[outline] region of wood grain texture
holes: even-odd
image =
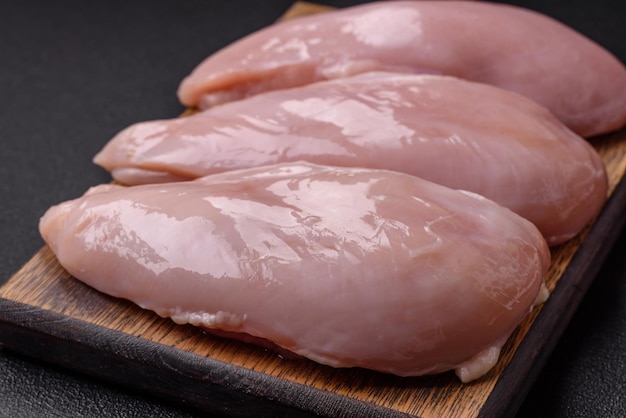
[[[553,258],[546,282],[552,297],[523,322],[504,347],[499,363],[483,378],[468,384],[461,384],[453,373],[422,377],[403,378],[360,369],[335,369],[303,359],[285,358],[264,348],[208,335],[196,327],[177,325],[129,302],[102,294],[74,279],[59,265],[49,248],[44,247],[0,289],[0,341],[9,348],[126,385],[191,403],[205,409],[240,415],[246,411],[258,411],[262,404],[266,416],[294,416],[310,414],[325,416],[349,415],[374,416],[462,417],[493,416],[514,411],[568,322],[623,226],[626,207],[626,129],[591,140],[605,162],[609,176],[611,197],[599,217],[579,235],[561,246],[552,249]],[[297,3],[283,17],[288,18],[329,9],[310,3]]]

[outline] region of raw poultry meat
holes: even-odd
[[[381,168],[404,172],[456,189],[464,189],[481,194],[511,209],[536,224],[551,244],[558,244],[574,236],[599,212],[607,196],[607,178],[601,159],[589,143],[571,132],[544,108],[520,95],[487,85],[444,76],[385,73],[369,73],[336,80],[315,83],[303,87],[271,92],[215,107],[189,117],[138,123],[119,133],[95,158],[95,162],[111,171],[115,179],[126,184],[173,181],[194,178],[222,171],[299,160],[328,165]]]
[[[323,364],[339,367],[361,367],[401,375],[419,375],[455,369],[463,381],[474,380],[492,367],[505,340],[529,312],[540,292],[551,254],[539,231],[529,222],[505,208],[475,194],[453,190],[404,174],[381,170],[317,166],[306,163],[291,163],[212,175],[194,181],[129,187],[104,185],[93,188],[82,197],[53,207],[41,218],[40,232],[63,266],[77,278],[107,294],[126,299],[177,322],[265,338],[290,351]]]
[[[290,87],[375,70],[421,73],[445,74],[491,84],[523,94],[548,108],[562,121],[581,136],[592,136],[617,129],[626,123],[626,70],[621,62],[599,45],[557,21],[535,12],[508,5],[467,1],[385,1],[281,22],[252,34],[213,54],[197,66],[181,83],[178,93],[183,104],[202,108],[269,90]]]

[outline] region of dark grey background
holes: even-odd
[[[27,1],[0,1],[0,180],[0,283],[4,282],[43,245],[37,230],[38,217],[51,205],[82,194],[89,186],[110,181],[109,175],[91,163],[92,156],[118,131],[136,121],[177,116],[183,109],[174,96],[179,82],[197,63],[218,48],[274,21],[291,5],[291,0],[253,1],[167,0]],[[626,234],[623,234],[521,408],[518,417],[626,417]],[[201,417],[201,413],[123,389],[0,349],[0,417]],[[549,14],[599,42],[626,63],[626,3],[621,0],[574,1],[561,0],[511,2]],[[360,1],[320,1],[335,6],[346,6]]]

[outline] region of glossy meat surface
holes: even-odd
[[[371,167],[404,172],[456,189],[465,189],[485,196],[507,207],[535,223],[551,244],[558,244],[577,234],[598,212],[606,199],[607,181],[603,163],[593,148],[584,140],[571,132],[544,108],[521,96],[495,87],[443,76],[384,73],[370,73],[308,85],[303,87],[266,93],[206,110],[190,117],[138,123],[119,133],[95,158],[95,162],[109,170],[117,181],[128,184],[174,181],[194,178],[222,171],[300,160],[327,165]]]
[[[604,49],[587,38],[549,17],[513,6],[469,1],[396,1],[369,4],[323,14],[285,21],[257,32],[217,52],[198,65],[181,83],[178,93],[183,104],[202,108],[265,91],[306,84],[318,80],[331,79],[374,70],[440,74],[450,75],[491,84],[521,93],[548,108],[569,127],[582,136],[591,136],[617,129],[626,123],[626,70],[621,62]]]
[[[418,375],[454,369],[466,382],[486,372],[495,362],[500,346],[530,310],[542,284],[550,256],[547,245],[534,226],[512,212],[477,195],[452,190],[407,175],[379,170],[335,168],[295,163],[219,174],[194,181],[131,187],[106,185],[93,188],[84,197],[52,207],[41,219],[40,232],[62,264],[74,276],[104,293],[127,299],[174,321],[265,338],[286,349],[318,362],[337,367],[361,367],[402,375]]]

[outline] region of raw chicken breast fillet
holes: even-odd
[[[484,195],[535,223],[551,245],[561,243],[575,235],[598,213],[607,196],[607,179],[603,162],[591,146],[564,126],[548,111],[527,98],[496,87],[445,76],[381,73],[370,73],[341,79],[316,83],[303,87],[266,93],[209,109],[189,117],[138,123],[122,131],[95,157],[95,162],[111,171],[116,180],[128,184],[170,181],[200,177],[221,171],[300,160],[327,165],[371,167],[404,172],[456,189],[463,189]]]
[[[421,73],[445,74],[491,84],[523,94],[546,107],[575,132],[583,136],[591,136],[617,129],[626,123],[626,70],[620,61],[600,46],[566,26],[544,15],[512,6],[471,1],[384,1],[281,22],[252,34],[210,56],[195,68],[181,83],[177,94],[183,104],[202,108],[269,90],[297,86],[319,80],[330,79],[375,70]]]
[[[543,237],[529,221],[478,195],[453,190],[404,174],[382,170],[323,167],[300,162],[219,174],[188,182],[127,187],[108,185],[96,187],[82,197],[51,208],[41,219],[40,232],[63,266],[77,278],[107,294],[128,299],[173,321],[268,339],[282,348],[320,363],[336,367],[361,367],[404,376],[441,372],[455,368],[464,382],[479,377],[493,365],[505,340],[528,313],[541,290],[550,255]]]

